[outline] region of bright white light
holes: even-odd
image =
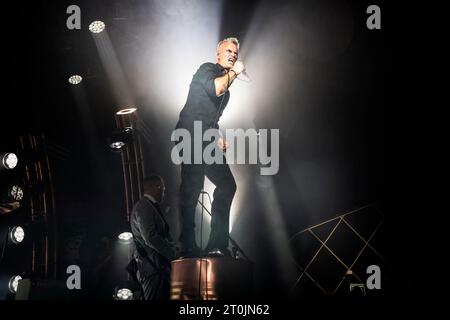
[[[124,232],[120,234],[119,233],[118,239],[119,237],[119,240],[126,242],[131,240],[133,237],[132,233],[130,232]]]
[[[139,69],[134,72],[136,79],[138,95],[151,98],[160,115],[176,118],[186,101],[190,83],[194,74],[201,65],[206,62],[216,63],[216,45],[219,40],[222,11],[222,1],[198,0],[200,1],[153,1],[150,22],[142,35],[145,54],[139,56]]]
[[[24,195],[23,190],[20,186],[16,185],[13,185],[9,190],[9,196],[15,201],[20,201],[22,200]]]
[[[24,239],[25,235],[24,229],[23,228],[19,226],[16,226],[12,228],[10,232],[10,238],[13,243],[17,244],[21,243]]]
[[[133,298],[133,294],[131,290],[126,288],[122,288],[117,290],[116,297],[117,300],[132,300]]]
[[[89,30],[93,33],[98,33],[102,32],[105,28],[105,23],[101,21],[93,21],[89,26]]]
[[[78,75],[73,75],[69,77],[68,82],[74,85],[81,83],[82,79],[82,77]]]
[[[138,109],[136,108],[126,108],[128,109],[123,109],[117,112],[116,115],[121,115],[130,114],[136,111]]]
[[[9,290],[13,293],[17,293],[18,283],[22,278],[22,277],[18,275],[15,276],[11,277],[11,279],[9,281],[8,286]]]
[[[17,156],[13,153],[6,153],[2,158],[2,162],[3,166],[7,169],[13,169],[17,166],[18,160]]]
[[[110,144],[110,147],[113,149],[120,149],[125,146],[125,143],[121,141],[116,141],[118,142],[114,142]]]

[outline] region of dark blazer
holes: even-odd
[[[136,250],[133,255],[136,259],[138,270],[142,276],[150,276],[157,273],[166,272],[170,272],[170,261],[176,258],[176,250],[169,233],[169,227],[162,213],[158,203],[154,203],[149,199],[144,197],[134,205],[131,216],[130,224],[136,246]]]

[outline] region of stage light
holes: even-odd
[[[93,33],[98,33],[102,32],[105,28],[105,23],[101,21],[93,21],[89,26],[89,30]]]
[[[132,238],[133,240],[133,234],[130,232],[123,232],[118,235],[118,239],[122,242],[126,242],[127,243],[131,241]]]
[[[114,299],[117,300],[132,300],[133,298],[133,291],[127,288],[120,288],[118,289],[117,289],[114,295]]]
[[[7,154],[0,155],[1,159],[1,166],[6,169],[10,169],[8,170],[14,169],[17,165],[18,161],[18,157],[13,153],[5,153]]]
[[[19,226],[14,226],[9,233],[9,237],[11,241],[15,244],[19,244],[20,243],[24,240],[25,234],[24,230],[23,228]]]
[[[11,199],[12,200],[16,201],[20,201],[23,199],[24,193],[22,188],[18,185],[14,185],[10,187],[8,191],[8,195]]]
[[[112,133],[109,138],[109,146],[112,151],[117,152],[121,152],[125,148],[127,143],[128,143],[132,140],[134,131],[133,128],[129,127],[124,127],[126,128],[115,129]]]
[[[6,184],[4,187],[0,188],[0,203],[3,204],[9,204],[18,203],[22,201],[24,197],[24,191],[21,186],[16,183],[14,183],[7,186]]]
[[[130,114],[136,111],[138,109],[136,108],[125,108],[127,109],[123,109],[117,112],[116,115],[123,115]]]
[[[16,293],[17,291],[18,283],[22,278],[22,277],[18,275],[14,275],[16,276],[11,277],[8,284],[8,287],[11,293]]]
[[[110,145],[111,148],[114,149],[120,149],[125,146],[125,143],[121,141],[116,141],[118,142],[112,142]]]
[[[69,77],[68,82],[74,85],[76,85],[82,82],[82,77],[79,75],[73,75]]]

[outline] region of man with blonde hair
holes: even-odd
[[[224,156],[223,164],[216,163],[210,164],[203,163],[195,165],[193,161],[181,164],[180,208],[181,218],[181,231],[180,240],[182,247],[181,256],[188,257],[201,256],[201,250],[195,242],[195,226],[194,222],[195,210],[199,196],[204,184],[205,175],[216,186],[212,206],[211,232],[205,252],[215,252],[227,256],[231,256],[228,248],[229,226],[229,216],[231,204],[236,190],[236,183]],[[214,128],[219,129],[218,122],[230,98],[229,88],[238,75],[246,69],[243,62],[237,60],[239,51],[239,43],[237,38],[225,38],[217,44],[216,63],[205,63],[201,65],[194,75],[191,82],[187,100],[181,112],[176,128],[183,128],[188,130],[193,137],[194,129],[194,121],[201,121],[203,133],[206,129]],[[219,149],[225,150],[229,144],[222,138],[218,140]],[[194,150],[194,139],[191,139],[192,146],[191,150]],[[202,150],[206,146],[203,142]]]

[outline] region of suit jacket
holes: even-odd
[[[149,199],[144,197],[134,205],[131,216],[130,224],[136,246],[136,250],[133,255],[136,260],[138,269],[142,276],[150,276],[157,273],[166,273],[170,272],[170,261],[174,259],[176,253],[175,248],[169,233],[169,227],[160,209],[158,203],[154,203]]]

